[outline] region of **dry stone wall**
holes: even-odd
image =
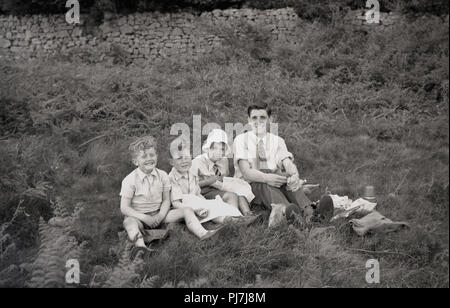
[[[0,57],[25,58],[38,58],[50,56],[57,54],[68,54],[72,51],[89,51],[99,54],[106,54],[115,48],[131,58],[150,59],[154,60],[169,57],[175,57],[183,59],[194,59],[211,52],[215,48],[219,48],[223,43],[223,38],[211,29],[219,29],[232,25],[238,25],[243,22],[266,30],[270,35],[270,40],[293,40],[299,19],[294,10],[290,8],[272,10],[239,9],[217,10],[196,15],[185,13],[164,14],[156,12],[139,13],[111,18],[106,17],[102,25],[89,28],[84,23],[86,16],[81,15],[80,24],[68,24],[65,20],[65,15],[37,15],[17,17],[0,15]],[[364,25],[364,11],[351,11],[345,18],[345,22],[353,26]],[[381,23],[383,27],[393,24],[399,17],[387,14],[381,16]]]

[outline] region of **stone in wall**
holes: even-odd
[[[5,38],[0,37],[0,48],[9,48],[11,45],[11,41]]]

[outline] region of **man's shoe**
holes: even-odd
[[[327,195],[323,195],[318,204],[313,209],[313,214],[312,221],[315,222],[323,223],[330,222],[333,216],[334,211],[334,207],[333,202],[331,197]]]
[[[200,238],[200,241],[203,241],[211,238],[215,235],[219,233],[219,231],[223,229],[223,226],[220,227],[214,230],[208,230],[207,233]]]

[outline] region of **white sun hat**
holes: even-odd
[[[229,154],[231,149],[228,143],[228,138],[226,132],[220,129],[213,129],[208,135],[207,139],[204,144],[202,148],[203,152],[207,152],[213,142],[217,142],[218,143],[222,142],[225,143],[226,147],[225,151],[225,155]]]

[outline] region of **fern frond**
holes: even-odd
[[[32,266],[31,278],[27,285],[30,287],[65,287],[66,262],[70,259],[79,259],[86,244],[79,245],[74,237],[69,235],[63,228],[47,224],[41,217],[39,224],[39,231],[41,242],[37,256]]]
[[[127,241],[125,247],[122,252],[121,257],[118,263],[114,268],[106,282],[105,281],[104,287],[109,288],[132,288],[138,286],[140,276],[138,272],[142,270],[143,264],[143,260],[137,257],[134,261],[130,261],[130,252],[132,247],[131,243]]]
[[[157,281],[161,278],[157,275],[153,276],[146,278],[143,279],[139,286],[139,288],[155,288]]]

